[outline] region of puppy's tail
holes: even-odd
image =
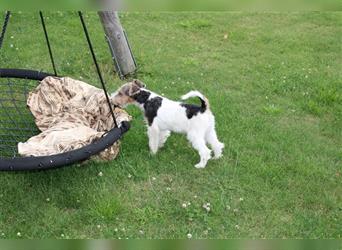
[[[186,100],[186,99],[194,97],[198,97],[201,101],[201,107],[205,112],[205,110],[210,108],[209,102],[207,98],[201,93],[199,91],[195,90],[196,91],[191,91],[181,97],[182,100]]]

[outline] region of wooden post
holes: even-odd
[[[98,13],[105,32],[108,43],[109,44],[113,59],[116,66],[116,70],[120,77],[121,78],[127,75],[135,72],[136,66],[134,58],[130,49],[130,47],[120,22],[119,17],[116,11],[99,11]]]

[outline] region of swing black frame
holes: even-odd
[[[78,12],[84,32],[99,78],[107,100],[114,123],[115,127],[106,133],[103,137],[92,143],[81,148],[67,152],[54,155],[35,157],[22,157],[0,158],[0,171],[20,171],[53,169],[69,165],[89,159],[93,155],[97,154],[111,146],[123,136],[123,134],[129,130],[130,126],[129,122],[123,122],[118,125],[111,105],[103,78],[99,68],[86,25],[81,11]],[[0,68],[0,78],[15,79],[23,79],[35,81],[40,81],[49,76],[57,76],[57,72],[50,44],[46,27],[44,20],[43,13],[40,11],[39,13],[46,40],[47,45],[54,73],[54,74],[34,70],[24,69],[8,69]],[[3,27],[2,38],[4,37],[6,27],[7,27],[10,15],[8,10]],[[1,144],[1,137],[0,139],[0,146]]]

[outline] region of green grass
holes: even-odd
[[[156,156],[150,156],[142,113],[135,107],[127,108],[134,118],[131,129],[124,137],[121,153],[115,161],[106,163],[92,162],[53,171],[24,173],[0,173],[0,238],[17,238],[17,231],[24,238],[129,238],[185,238],[189,232],[196,238],[340,238],[342,233],[342,81],[341,77],[342,53],[342,14],[313,12],[291,13],[158,13],[147,13],[121,13],[121,19],[129,37],[139,68],[138,77],[152,90],[174,99],[192,89],[198,89],[208,97],[216,117],[218,136],[226,145],[223,159],[210,162],[204,170],[195,169],[193,165],[198,161],[198,155],[181,135],[172,135],[166,145]],[[57,13],[47,13],[47,24],[59,72],[99,86],[98,81],[77,15],[72,13]],[[0,67],[20,67],[52,71],[37,15],[30,13],[14,13],[9,26],[4,46],[0,53]],[[96,13],[89,13],[85,17],[90,27],[91,37],[110,91],[114,91],[122,82],[112,72],[113,66]],[[212,209],[208,213],[202,206],[209,202]],[[189,202],[189,206],[183,209],[182,204]]]

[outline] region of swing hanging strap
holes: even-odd
[[[49,53],[52,66],[54,71],[54,75],[57,76],[57,72],[54,59],[53,56],[48,35],[45,23],[42,11],[39,11],[40,19],[41,19],[41,23],[43,28],[46,41],[48,48]]]
[[[9,21],[10,15],[11,14],[10,11],[6,11],[6,13],[5,17],[4,22],[0,36],[0,49],[1,49],[3,42],[7,26]]]
[[[88,45],[89,48],[91,52],[94,63],[96,67],[97,73],[106,97],[109,108],[116,128],[118,126],[114,113],[110,100],[108,95],[104,81],[95,55],[91,41],[89,35],[86,25],[84,21],[83,15],[81,11],[78,11],[78,12],[86,38]]]

